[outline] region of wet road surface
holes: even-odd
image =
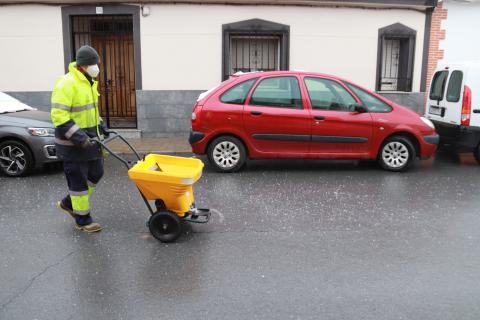
[[[216,209],[209,225],[195,225],[174,244],[165,245],[152,238],[145,226],[148,212],[134,185],[127,177],[125,168],[113,159],[107,160],[106,174],[93,199],[94,216],[105,228],[100,234],[83,234],[73,229],[72,221],[54,207],[67,188],[63,173],[58,170],[43,171],[27,178],[9,179],[0,176],[0,319],[345,319],[480,319],[480,174],[480,168],[468,154],[458,157],[439,155],[436,160],[418,161],[410,172],[397,174],[381,171],[375,164],[359,162],[289,161],[252,161],[245,172],[227,175],[217,174],[207,167],[201,180],[194,186],[197,205]]]

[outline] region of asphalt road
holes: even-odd
[[[447,319],[478,320],[480,316],[480,174],[480,168],[469,155],[458,157],[440,155],[434,160],[420,161],[407,173],[391,173],[380,170],[373,163],[306,161],[262,161],[250,163],[247,171],[228,175],[214,173],[207,167],[202,178],[194,187],[198,205],[216,209],[209,225],[194,226],[174,244],[165,245],[152,238],[145,226],[148,213],[134,185],[128,178],[124,167],[113,159],[107,160],[106,175],[93,199],[94,216],[105,228],[100,234],[83,234],[73,229],[72,221],[53,206],[67,189],[63,174],[60,170],[43,171],[27,178],[12,179],[0,177],[0,319],[223,319],[409,319],[436,320]]]

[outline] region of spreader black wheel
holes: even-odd
[[[166,243],[175,241],[182,233],[182,226],[181,221],[178,215],[169,211],[158,211],[152,215],[149,220],[148,226],[151,233],[154,237],[162,242]]]

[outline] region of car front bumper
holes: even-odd
[[[55,147],[54,138],[52,137],[32,137],[29,141],[30,147],[32,150],[35,161],[36,166],[40,166],[46,163],[58,162],[59,160],[56,155],[56,151]]]

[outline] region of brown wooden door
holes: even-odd
[[[137,128],[134,51],[133,34],[133,24],[131,16],[77,16],[72,18],[75,49],[87,43],[95,48],[100,56],[99,93],[100,93],[99,104],[100,113],[107,125],[112,128]]]

